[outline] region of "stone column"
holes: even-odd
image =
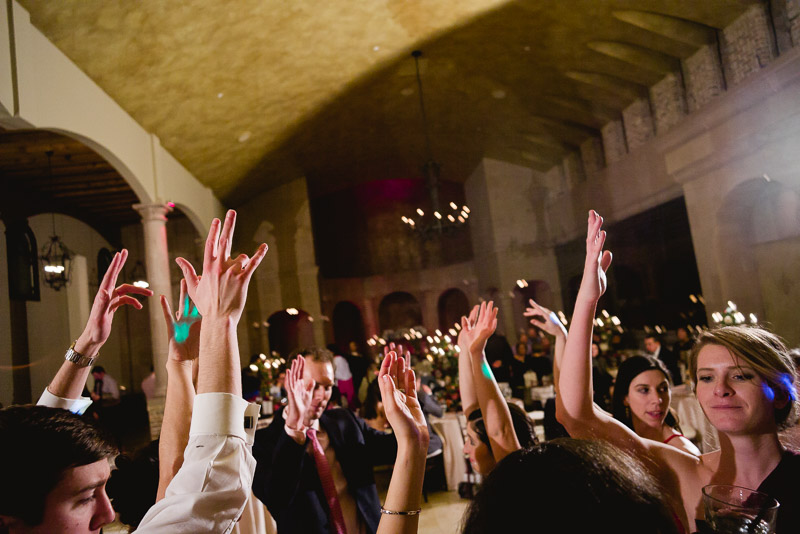
[[[166,365],[168,357],[168,336],[163,314],[157,299],[163,294],[171,301],[172,294],[170,276],[168,247],[166,230],[167,214],[173,209],[165,204],[137,204],[133,206],[139,213],[142,218],[147,276],[150,288],[155,294],[148,304],[153,360],[156,378],[156,386],[154,398],[147,402],[150,416],[151,438],[155,439],[159,435],[163,416],[166,388]]]

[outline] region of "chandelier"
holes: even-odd
[[[43,267],[45,283],[55,290],[58,291],[69,283],[70,279],[72,262],[72,254],[60,238],[55,232],[54,214],[53,216],[53,234],[50,239],[50,242],[42,247],[40,259]]]
[[[430,208],[428,214],[420,206],[415,210],[415,214],[410,217],[402,216],[401,220],[413,232],[425,239],[462,227],[467,224],[470,213],[469,208],[465,205],[460,206],[454,202],[449,202],[449,210],[445,211],[440,209],[439,199],[440,165],[433,156],[427,118],[424,103],[422,83],[420,74],[419,59],[422,55],[422,51],[416,50],[411,54],[414,59],[418,89],[420,109],[425,138],[426,160],[422,167],[428,193]]]
[[[47,285],[57,291],[68,284],[70,280],[72,261],[72,255],[68,248],[56,233],[55,228],[55,217],[52,213],[52,218],[53,234],[50,239],[50,242],[42,247],[40,259],[44,273],[44,280]],[[52,177],[51,161],[54,151],[48,150],[46,153],[48,160],[48,176]]]

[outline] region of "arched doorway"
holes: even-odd
[[[354,341],[360,348],[364,344],[365,336],[364,325],[360,309],[354,303],[347,301],[342,301],[337,303],[333,310],[332,319],[334,335],[334,342],[343,355],[349,351],[349,342]]]
[[[312,324],[313,320],[309,314],[303,310],[289,308],[273,313],[269,318],[268,337],[271,350],[284,357],[288,356],[293,350],[314,346],[314,338]]]
[[[381,331],[392,330],[403,328],[408,328],[422,324],[422,316],[420,304],[414,296],[409,293],[398,291],[386,295],[381,301],[379,305],[379,322]]]
[[[460,322],[461,316],[468,315],[470,308],[468,298],[464,292],[457,288],[451,288],[442,293],[438,301],[438,310],[439,326],[443,331],[452,327],[455,323]]]

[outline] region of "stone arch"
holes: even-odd
[[[334,336],[334,342],[339,349],[343,354],[349,352],[349,342],[355,342],[360,348],[363,344],[365,339],[365,330],[361,311],[359,307],[350,301],[340,301],[334,307],[332,315],[332,324]]]
[[[452,328],[455,323],[459,322],[461,317],[469,314],[470,309],[468,297],[463,291],[457,288],[450,288],[442,293],[438,300],[438,318],[439,328],[444,331]]]
[[[69,130],[58,128],[42,128],[42,129],[70,137],[84,144],[92,149],[109,162],[128,184],[139,199],[140,203],[152,203],[154,200],[141,180],[127,164],[111,150],[101,143],[85,135]]]
[[[379,317],[379,323],[381,331],[412,327],[422,324],[422,314],[419,302],[414,296],[407,292],[397,291],[383,297],[379,305],[378,313]]]
[[[306,311],[298,309],[296,314],[290,314],[288,310],[295,310],[291,308],[275,312],[268,318],[268,338],[271,351],[276,352],[285,358],[293,351],[314,346],[314,337],[311,317]]]

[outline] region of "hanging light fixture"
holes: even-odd
[[[402,216],[400,220],[414,232],[426,239],[466,225],[470,212],[469,208],[465,205],[461,206],[454,202],[449,202],[448,209],[442,210],[439,204],[439,182],[441,165],[434,159],[433,155],[427,118],[425,108],[419,62],[422,52],[417,49],[410,54],[414,57],[420,108],[425,138],[426,160],[422,167],[428,193],[430,205],[428,212],[419,207],[411,217]]]
[[[135,264],[130,276],[132,280],[132,285],[141,288],[149,289],[149,284],[146,280],[146,270],[143,263],[139,259]]]
[[[53,234],[50,238],[50,242],[42,247],[40,258],[44,273],[44,280],[47,285],[57,291],[68,284],[70,280],[72,261],[72,255],[68,248],[56,233],[55,226],[55,217],[52,213],[52,224]],[[48,176],[52,178],[51,158],[55,152],[49,149],[46,153],[48,160]]]

